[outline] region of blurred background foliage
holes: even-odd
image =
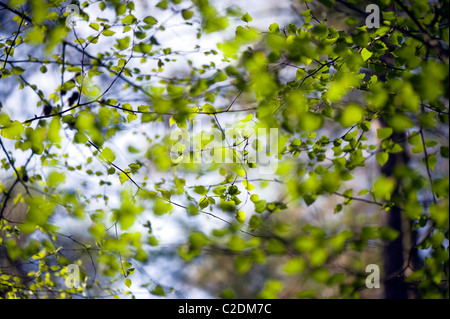
[[[202,0],[122,1],[11,1],[0,1],[0,128],[1,132],[0,207],[0,297],[9,298],[448,298],[448,72],[448,1],[373,1],[380,12],[367,10],[368,2],[352,0],[247,2]],[[257,129],[278,128],[276,149],[271,148],[269,166],[251,160],[251,152],[266,147],[264,140],[254,139]],[[380,289],[366,287],[370,263],[380,268]],[[70,264],[77,264],[81,271],[80,286],[67,287]],[[229,164],[209,159],[225,153],[233,159]],[[380,27],[367,27],[367,17],[380,17]],[[263,168],[276,169],[268,175]]]

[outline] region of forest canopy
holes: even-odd
[[[449,298],[449,206],[448,149],[449,125],[449,1],[431,1],[285,0],[274,3],[204,0],[118,1],[0,0],[0,298],[298,298]]]

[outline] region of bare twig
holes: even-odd
[[[16,174],[16,177],[19,182],[23,185],[28,195],[31,197],[28,187],[25,183],[21,178],[19,173],[15,166],[13,161],[5,147],[1,137],[0,138],[0,145],[10,164]]]
[[[6,54],[6,57],[4,61],[3,68],[5,68],[7,63],[8,58],[15,44],[17,38],[20,33],[20,30],[23,24],[24,20],[22,17],[22,21],[21,19],[18,29],[14,38],[9,49]]]
[[[336,192],[334,194],[345,198],[348,199],[363,202],[370,204],[378,205],[379,206],[383,206],[384,204],[374,201],[372,201],[360,198],[349,196]]]
[[[94,272],[94,276],[93,276],[91,285],[93,285],[95,283],[97,272],[97,268],[96,266],[93,258],[90,251],[91,249],[91,247],[75,239],[74,239],[72,235],[65,235],[61,233],[57,232],[54,233],[65,238],[66,238],[83,247],[83,248],[87,253],[89,256]]]

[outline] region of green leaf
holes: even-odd
[[[52,215],[55,208],[55,204],[41,197],[34,196],[32,197],[28,197],[26,201],[28,208],[25,223],[20,225],[20,230],[26,234],[30,234],[36,230],[36,226],[40,226],[45,227],[50,216]]]
[[[47,133],[47,137],[50,142],[54,144],[57,144],[61,142],[61,138],[59,133],[61,128],[60,118],[56,117],[50,122],[49,128]]]
[[[295,275],[303,271],[306,267],[306,263],[302,258],[298,257],[293,257],[284,265],[283,269],[287,274],[291,275]]]
[[[358,194],[359,195],[365,195],[369,193],[370,192],[366,189],[362,189]]]
[[[247,23],[252,21],[254,19],[247,13],[245,13],[241,18],[241,20]]]
[[[209,104],[206,104],[202,106],[203,113],[204,112],[209,114],[213,114],[217,112],[213,105]]]
[[[249,114],[242,120],[240,121],[245,123],[251,121],[253,118],[253,114]]]
[[[113,31],[108,29],[106,30],[105,30],[101,33],[105,36],[109,36],[107,37],[112,36],[116,33]]]
[[[217,187],[213,189],[213,193],[217,196],[221,196],[226,192],[227,188],[227,186],[217,186]]]
[[[224,299],[235,299],[236,297],[235,293],[230,289],[228,288],[224,290],[223,290],[220,295],[221,298]]]
[[[258,228],[262,225],[262,221],[258,216],[254,215],[250,218],[249,225],[249,230],[253,230]]]
[[[194,191],[198,194],[202,195],[206,195],[208,192],[208,191],[204,186],[198,185],[194,187]]]
[[[15,140],[20,139],[21,134],[24,130],[24,126],[18,121],[14,121],[4,126],[1,130],[1,136],[6,137],[4,138]]]
[[[236,212],[236,216],[235,217],[238,222],[243,225],[244,225],[245,221],[245,212],[239,210],[239,211]]]
[[[252,261],[251,258],[244,256],[239,256],[234,259],[234,266],[238,274],[244,274],[249,271],[252,265]]]
[[[260,201],[259,196],[257,194],[253,194],[250,196],[250,200],[254,203],[256,203]]]
[[[128,25],[136,23],[136,19],[137,20],[135,16],[131,14],[128,15],[124,18],[123,18],[121,22]]]
[[[275,280],[267,280],[264,287],[262,291],[260,292],[259,297],[263,299],[275,299],[277,298],[277,294],[281,291],[283,287],[283,283],[279,281]]]
[[[311,272],[311,278],[320,283],[325,283],[330,277],[329,270],[325,268],[317,268]]]
[[[376,159],[380,166],[384,166],[388,160],[389,158],[389,153],[385,152],[380,152],[376,154]]]
[[[75,87],[75,85],[74,81],[68,81],[64,83],[61,89],[65,91],[69,91]]]
[[[152,26],[152,25],[156,25],[158,23],[157,19],[151,16],[148,16],[143,19],[143,20],[146,24]]]
[[[244,240],[239,236],[237,235],[232,235],[229,239],[227,245],[230,250],[234,252],[239,252],[245,249],[246,247]]]
[[[270,239],[267,246],[267,251],[272,254],[282,254],[286,252],[286,248],[284,244],[280,241],[276,239]]]
[[[134,113],[131,113],[127,115],[127,119],[128,123],[130,123],[138,118],[138,115]]]
[[[156,198],[154,209],[154,213],[157,215],[163,215],[168,213],[173,210],[173,205],[163,200],[158,198],[157,200]]]
[[[91,235],[98,239],[102,238],[106,233],[106,229],[104,225],[102,224],[95,224],[91,226],[90,226],[88,230]]]
[[[256,188],[255,187],[255,186],[247,181],[248,180],[243,180],[242,183],[247,190],[251,191]]]
[[[279,33],[280,31],[279,24],[275,23],[274,23],[270,25],[269,28],[269,32],[274,33]]]
[[[78,73],[82,72],[82,71],[81,67],[75,66],[68,66],[67,70],[74,73]]]
[[[364,61],[366,61],[374,54],[365,48],[363,48],[361,52],[361,55]]]
[[[432,204],[429,206],[429,210],[431,218],[436,224],[438,228],[448,228],[449,220],[449,215],[448,210],[449,212],[448,202],[446,205],[442,205],[440,206],[437,204]],[[448,191],[448,178],[447,180],[447,193]]]
[[[379,199],[387,200],[391,200],[391,196],[394,191],[396,184],[396,180],[393,178],[386,177],[382,176],[380,176],[376,181],[373,186],[372,192],[375,197]]]
[[[117,16],[121,16],[121,15],[125,14],[127,8],[125,4],[121,4],[120,2],[116,4],[116,12]]]
[[[327,261],[328,254],[325,248],[321,247],[317,247],[317,248],[310,252],[310,262],[312,266],[319,266],[325,263],[326,259]]]
[[[200,199],[199,202],[199,206],[201,210],[202,210],[208,206],[209,204],[208,198],[206,197],[204,197]]]
[[[104,147],[101,154],[107,162],[112,163],[116,158],[116,157],[113,151],[107,147]]]
[[[193,232],[189,237],[189,240],[191,247],[196,248],[200,248],[209,244],[210,241],[206,235],[199,231],[195,231],[197,232]]]
[[[399,237],[400,233],[396,230],[392,228],[384,226],[382,227],[380,227],[379,232],[380,232],[380,236],[381,238],[389,241],[393,241]]]
[[[417,132],[413,132],[409,138],[408,139],[408,143],[415,147],[411,149],[414,154],[422,153],[424,150],[424,148],[420,134]]]
[[[383,128],[377,129],[377,135],[379,139],[385,139],[389,138],[392,134],[393,133],[393,129],[390,127],[385,127],[387,128]]]
[[[388,123],[396,132],[403,132],[408,129],[414,127],[414,122],[405,114],[396,114],[386,119]]]
[[[131,178],[130,177],[129,175],[131,173],[128,171],[123,171],[125,172],[121,172],[119,176],[119,179],[122,185]]]
[[[192,10],[183,9],[181,12],[182,14],[182,16],[184,20],[188,20],[191,19],[194,13]]]
[[[299,128],[303,131],[304,131],[308,132],[317,130],[321,128],[324,120],[323,117],[318,114],[316,114],[311,112],[307,112],[299,116]]]
[[[99,25],[97,23],[93,22],[88,25],[93,29],[97,31],[99,31]]]
[[[46,19],[53,20],[55,20],[59,18],[59,14],[56,12],[53,12],[49,13],[46,17]]]
[[[304,290],[306,291],[302,291],[297,294],[296,297],[300,299],[314,299],[316,296],[317,292],[314,290]]]
[[[47,185],[51,187],[55,187],[65,182],[65,175],[61,173],[54,171],[49,174],[47,182]]]
[[[162,286],[158,285],[150,292],[154,295],[157,296],[165,296],[166,294]]]
[[[26,70],[20,67],[13,67],[11,71],[12,71],[13,74],[20,75]]]
[[[360,107],[356,105],[348,105],[344,110],[341,116],[340,121],[343,127],[349,127],[361,121],[363,117],[364,113],[363,109]]]
[[[155,6],[162,9],[167,9],[168,5],[168,1],[166,0],[162,0],[164,1],[161,1]]]
[[[370,130],[371,126],[371,122],[367,121],[363,121],[365,122],[361,123],[361,129],[365,132],[371,131]]]
[[[184,92],[184,88],[179,86],[172,85],[168,85],[167,90],[168,94],[172,97],[175,98],[183,96]]]
[[[130,38],[128,37],[126,37],[122,39],[117,39],[117,43],[116,47],[120,50],[124,50],[128,48],[130,44]]]
[[[434,154],[428,154],[428,158],[423,158],[423,161],[426,166],[428,163],[428,167],[433,171],[437,163],[437,156]]]
[[[127,278],[124,280],[124,284],[129,288],[131,287],[132,283],[131,279]]]

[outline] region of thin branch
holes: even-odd
[[[420,31],[422,33],[426,35],[430,38],[432,38],[430,34],[428,32],[423,26],[417,19],[413,13],[401,2],[403,1],[394,0],[395,3],[407,14],[416,25]]]
[[[129,173],[128,173],[122,169],[112,162],[109,162],[109,164],[118,170],[122,173],[126,175],[127,177],[138,189],[143,190],[143,188],[133,180]],[[89,139],[89,144],[93,146],[100,154],[101,152],[100,148],[91,141]]]
[[[243,90],[240,90],[238,94],[235,97],[230,104],[225,110],[225,112],[228,112],[233,105],[239,97],[243,92]]]
[[[362,10],[357,7],[353,4],[343,0],[335,0],[338,2],[342,4],[348,8],[356,12],[362,16],[365,17],[366,15],[366,13]]]
[[[25,183],[20,177],[20,175],[15,166],[13,161],[5,147],[1,137],[0,138],[0,145],[10,164],[16,174],[16,176],[19,182],[23,185],[25,189],[27,194],[31,197],[28,187]]]
[[[299,89],[308,78],[313,76],[323,68],[326,66],[334,64],[340,57],[339,56],[334,59],[323,64],[318,68],[311,73],[307,74],[303,79],[299,85],[298,87]]]
[[[13,47],[15,44],[17,38],[20,33],[20,30],[23,24],[24,20],[23,18],[22,18],[15,36],[8,51],[7,51],[5,60],[4,61],[3,68],[5,68],[7,63],[8,58],[10,54],[13,49]]]
[[[4,196],[3,202],[0,213],[0,220],[3,219],[11,223],[21,223],[17,221],[12,221],[7,219],[4,217],[4,213],[6,209],[7,205],[7,203],[15,187],[20,181],[20,179],[18,175],[16,179],[14,182],[7,192],[5,192],[5,198]],[[35,153],[32,152],[24,166],[24,168],[25,170],[31,160]]]
[[[32,20],[22,12],[19,11],[15,9],[10,7],[4,3],[2,2],[0,2],[0,6],[14,13],[19,16],[23,19],[30,23],[32,23]]]
[[[334,194],[345,198],[348,199],[363,202],[370,204],[372,204],[380,206],[384,206],[384,204],[374,201],[372,201],[360,198],[349,196],[336,192]]]
[[[64,83],[64,79],[65,65],[65,51],[66,45],[67,44],[63,43],[62,52],[62,57],[61,74],[61,89],[62,87]],[[62,88],[60,92],[61,105],[63,105],[63,91]]]
[[[449,115],[449,112],[438,110],[434,108],[429,105],[421,104],[421,106],[429,109],[433,111],[438,113],[443,114]]]
[[[405,69],[400,68],[385,64],[381,63],[373,62],[368,62],[369,64],[382,66],[387,68],[399,71],[405,71]]]
[[[254,179],[248,179],[247,182],[273,182],[277,183],[284,184],[284,182],[275,178],[273,179],[266,179],[260,178],[256,178]],[[241,180],[237,180],[225,182],[215,184],[207,185],[203,185],[208,188],[212,187],[221,186],[222,186],[230,184],[240,183],[244,181],[245,179]],[[186,188],[195,188],[195,186],[190,186]]]
[[[310,8],[307,1],[305,1],[305,2],[307,9],[311,10],[310,11],[310,14],[312,18],[320,24],[321,22],[315,15],[312,9],[310,9]]]
[[[124,277],[125,278],[129,277],[128,276],[123,264],[123,261],[120,251],[117,251],[118,256],[119,256],[121,268],[122,273]],[[120,239],[118,237],[117,223],[114,224],[114,225],[116,237],[116,240]]]
[[[38,120],[57,116],[61,116],[66,113],[71,111],[82,106],[88,105],[99,101],[112,87],[117,80],[121,75],[123,71],[133,54],[132,52],[130,56],[130,57],[121,68],[120,72],[116,73],[116,76],[104,92],[101,94],[95,99],[91,101],[84,103],[80,103],[81,95],[82,85],[80,86],[79,91],[78,102],[73,106],[65,110],[59,112],[46,115],[39,116],[35,116],[34,118],[26,120],[22,123],[29,123]],[[82,69],[84,66],[83,61],[85,53],[84,52],[86,51],[82,50],[81,51],[83,55],[82,60]]]
[[[45,106],[46,101],[44,100],[42,91],[38,90],[36,86],[27,81],[23,76],[24,75],[18,75],[18,76],[21,80],[27,87],[31,88],[33,92],[37,95],[41,102],[45,103],[44,104]],[[10,62],[11,66],[13,66],[12,62],[11,64]]]
[[[75,243],[83,247],[83,248],[88,254],[91,261],[92,266],[94,271],[94,276],[93,276],[91,285],[93,285],[95,282],[97,273],[97,269],[94,261],[92,256],[90,252],[91,248],[89,245],[84,244],[81,242],[75,239],[74,239],[72,235],[65,235],[61,233],[57,232],[54,233],[56,234],[69,239]],[[69,249],[65,249],[63,250],[67,250]]]
[[[57,113],[53,113],[48,115],[36,116],[23,122],[23,124],[30,123],[37,120],[54,117],[57,116],[61,116],[66,113],[71,111],[81,106],[89,104],[94,102],[89,102],[91,103],[86,103],[73,106],[68,109],[61,111]]]
[[[11,223],[15,223],[15,221],[13,221],[9,220],[4,217],[4,213],[6,209],[7,205],[7,203],[11,195],[13,190],[18,183],[19,183],[19,179],[16,179],[14,183],[12,185],[9,190],[5,192],[5,198],[4,196],[2,207],[0,211],[0,220],[3,219]]]
[[[148,97],[152,97],[150,93],[140,86],[135,84],[134,82],[128,79],[121,74],[119,76],[119,72],[116,71],[111,69],[111,68],[104,64],[102,60],[92,55],[87,52],[85,52],[85,56],[86,56],[98,62],[98,66],[101,67],[105,68],[109,71],[115,75],[118,75],[119,78],[128,84],[132,87],[148,96]],[[75,45],[66,41],[63,41],[63,43],[75,49],[81,53],[82,51]]]

